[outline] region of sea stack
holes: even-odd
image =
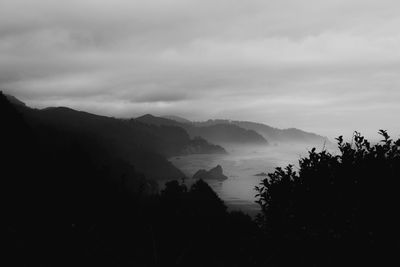
[[[198,170],[193,176],[193,179],[214,180],[217,180],[222,181],[227,179],[228,177],[223,174],[223,170],[221,166],[219,165],[216,166],[208,171],[203,169]]]

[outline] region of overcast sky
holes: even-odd
[[[67,0],[0,0],[0,88],[35,107],[64,106],[117,117],[132,117],[146,113],[180,115],[197,121],[215,117],[263,122],[279,128],[296,127],[333,137],[341,134],[351,134],[354,129],[371,136],[381,128],[387,129],[397,136],[400,132],[400,1],[396,0],[144,0]]]

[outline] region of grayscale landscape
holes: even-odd
[[[400,2],[395,0],[69,0],[0,0],[0,96],[1,188],[3,207],[5,249],[2,266],[102,266],[279,267],[396,266],[399,245],[398,184],[400,169]]]

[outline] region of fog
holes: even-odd
[[[255,175],[263,172],[268,173],[273,172],[276,167],[285,167],[291,163],[297,171],[298,167],[298,162],[300,158],[306,156],[310,150],[314,147],[319,151],[325,149],[333,153],[338,153],[333,144],[320,144],[316,145],[306,144],[293,144],[283,144],[259,146],[248,145],[250,146],[232,145],[223,144],[228,152],[228,155],[215,155],[203,154],[174,157],[169,160],[186,174],[190,178],[185,182],[189,185],[194,182],[191,178],[195,172],[201,169],[209,170],[217,165],[221,165],[224,173],[229,178],[223,182],[209,180],[207,181],[211,186],[224,201],[231,210],[242,210],[254,216],[259,209],[258,205],[254,202],[256,193],[254,189],[264,177]]]

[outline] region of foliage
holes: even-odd
[[[257,201],[263,212],[258,216],[258,221],[270,239],[276,246],[276,257],[281,265],[291,265],[295,260],[296,264],[313,265],[344,264],[365,262],[370,263],[382,263],[389,258],[391,250],[398,240],[394,234],[397,227],[395,218],[397,208],[396,183],[400,176],[400,139],[395,141],[390,138],[386,131],[380,129],[379,134],[384,138],[379,143],[372,145],[359,133],[355,132],[352,143],[344,142],[342,135],[337,138],[340,155],[335,155],[326,151],[316,152],[315,148],[310,151],[308,157],[302,158],[299,162],[299,170],[295,171],[292,165],[282,168],[278,168],[256,188],[257,194]],[[282,257],[285,253],[294,257]]]

